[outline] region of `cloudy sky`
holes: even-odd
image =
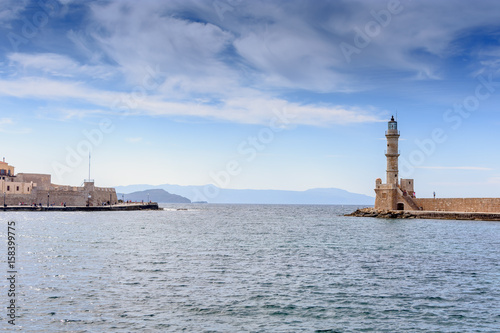
[[[91,150],[92,173],[97,185],[159,184],[202,185],[210,183],[227,188],[279,189],[300,190],[329,186],[372,195],[376,177],[385,178],[384,133],[389,118],[397,113],[401,138],[401,176],[416,179],[417,196],[431,196],[434,190],[438,196],[500,196],[500,19],[499,1],[420,1],[290,0],[286,1],[202,0],[138,1],[0,0],[0,117],[1,155],[20,172],[51,173],[55,183],[78,185],[88,176],[88,154]]]

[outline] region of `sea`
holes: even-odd
[[[2,275],[0,327],[6,332],[500,332],[500,222],[437,220],[415,220],[344,217],[359,207],[328,205],[249,205],[177,204],[164,206],[160,211],[113,212],[0,212],[3,261],[0,268]],[[8,322],[9,289],[10,285],[7,263],[7,233],[9,221],[15,221],[15,325]]]

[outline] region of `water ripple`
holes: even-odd
[[[167,210],[146,212],[62,213],[48,212],[44,214],[18,213],[8,217],[19,221],[20,308],[19,329],[24,332],[237,332],[354,332],[365,331],[388,332],[453,332],[460,331],[491,332],[498,329],[500,318],[497,307],[500,302],[500,223],[472,221],[388,220],[343,217],[342,213],[352,211],[353,207],[321,206],[197,205],[185,206],[168,205]]]

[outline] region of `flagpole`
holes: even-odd
[[[89,151],[89,177],[88,175],[89,182],[91,178],[90,179],[91,174],[90,170],[91,162],[91,154]]]

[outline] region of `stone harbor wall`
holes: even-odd
[[[42,190],[37,192],[37,200],[34,202],[38,204],[40,203],[44,206],[46,206],[49,199],[50,205],[61,206],[62,203],[66,203],[66,205],[71,206],[85,206],[87,203],[87,197],[83,191],[48,191]]]
[[[101,203],[106,203],[111,202],[112,204],[116,204],[117,202],[117,197],[116,192],[114,188],[108,188],[94,187],[94,192],[90,193],[92,198],[91,201],[91,205],[93,206],[97,206],[103,204]]]
[[[3,206],[5,200],[5,204],[10,206],[11,205],[17,205],[20,203],[22,203],[30,205],[36,201],[36,194],[33,193],[29,194],[12,194],[6,195],[0,199],[0,206]],[[46,205],[46,200],[45,203]]]
[[[46,207],[48,200],[50,205],[61,206],[64,202],[68,206],[86,206],[88,203],[92,206],[99,206],[105,203],[117,204],[117,196],[114,188],[104,188],[86,184],[84,187],[57,186],[50,189],[51,190],[34,188],[32,193],[28,194],[9,194],[5,196],[5,204],[11,206],[19,205],[19,203],[26,205],[41,204]],[[3,198],[0,197],[0,206],[3,206]]]
[[[431,198],[425,198],[419,199],[415,198],[414,201],[418,207],[425,211],[437,211],[460,212],[477,212],[500,213],[500,198],[439,198],[435,199]]]

